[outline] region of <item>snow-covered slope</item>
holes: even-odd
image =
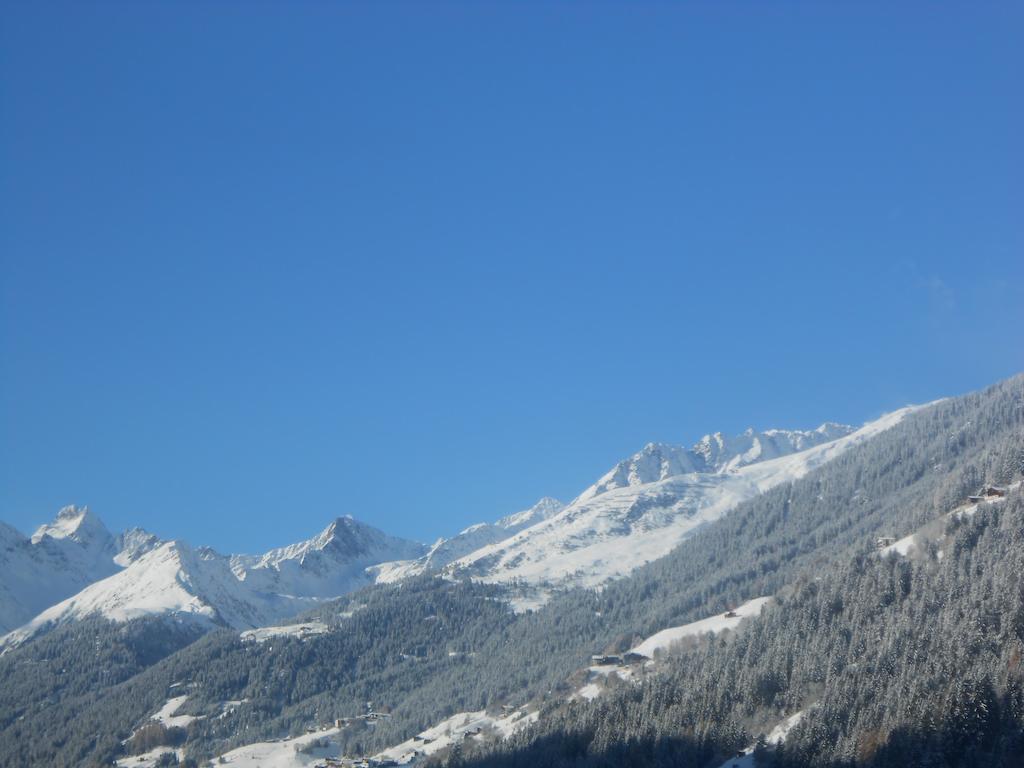
[[[691,449],[651,444],[614,468],[559,513],[525,529],[509,539],[483,547],[451,563],[448,570],[492,582],[518,582],[535,585],[592,587],[626,574],[646,562],[664,556],[699,527],[715,521],[738,504],[784,482],[793,481],[898,423],[917,407],[909,407],[887,415],[857,430],[829,423],[809,432],[748,432],[736,438],[709,435]]]
[[[713,616],[684,625],[661,630],[634,647],[630,652],[651,658],[659,651],[669,650],[673,645],[689,637],[700,637],[709,633],[717,634],[727,629],[735,629],[746,618],[760,615],[765,605],[772,601],[772,597],[768,596],[753,599],[724,614]]]
[[[719,432],[705,436],[690,448],[662,443],[648,443],[640,452],[618,464],[577,498],[576,502],[586,501],[606,492],[620,488],[640,486],[685,474],[722,474],[750,464],[799,452],[850,434],[856,430],[852,427],[828,422],[813,430],[770,430],[759,433],[749,429],[740,435],[728,437]]]
[[[85,507],[68,506],[60,510],[53,522],[42,526],[29,538],[7,525],[0,522],[0,632],[9,630],[27,621],[44,609],[77,592],[92,582],[112,574],[153,545],[155,538],[140,529],[120,537],[113,537],[99,519]]]
[[[389,583],[424,573],[437,571],[450,563],[483,547],[506,540],[520,531],[552,517],[560,512],[565,506],[559,501],[545,496],[528,509],[506,516],[493,523],[481,523],[470,526],[451,538],[439,538],[423,556],[413,560],[386,562],[372,569],[378,583]]]

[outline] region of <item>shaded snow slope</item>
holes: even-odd
[[[799,479],[816,468],[899,423],[915,406],[893,412],[850,433],[850,428],[829,424],[809,432],[781,432],[752,433],[730,440],[711,435],[688,452],[651,444],[627,462],[621,463],[559,513],[525,529],[509,539],[483,547],[453,562],[449,571],[493,582],[517,582],[535,585],[593,587],[625,575],[642,564],[664,556],[701,526],[715,521],[742,502],[780,484]],[[796,451],[772,458],[763,458],[784,451]],[[690,471],[694,465],[711,471]]]

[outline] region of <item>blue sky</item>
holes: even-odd
[[[4,4],[0,43],[0,519],[29,531],[66,503],[88,504],[115,530],[133,524],[228,551],[254,551],[306,537],[345,512],[395,533],[427,540],[527,506],[543,494],[569,499],[619,459],[651,440],[691,442],[707,431],[864,421],[894,407],[978,388],[1024,368],[1024,216],[1022,6],[996,3],[374,4],[227,3]]]

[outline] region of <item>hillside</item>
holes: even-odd
[[[777,659],[801,658],[801,665],[828,660],[827,673],[887,692],[878,703],[899,702],[917,668],[895,655],[895,676],[882,677],[876,668],[858,678],[863,664],[851,655],[849,641],[890,623],[913,636],[916,624],[949,623],[956,638],[967,616],[1014,617],[1021,594],[1012,588],[1019,548],[1008,529],[1017,524],[1020,503],[1011,499],[993,514],[975,514],[949,533],[952,549],[921,561],[875,555],[876,538],[900,539],[949,514],[985,484],[1009,484],[1019,478],[1024,458],[1024,379],[1018,377],[989,390],[924,407],[836,458],[739,505],[716,522],[700,528],[669,554],[596,591],[585,589],[556,591],[542,609],[515,615],[500,601],[504,587],[422,577],[390,585],[374,585],[304,616],[328,630],[272,636],[262,643],[218,631],[113,685],[99,684],[86,696],[72,699],[51,683],[38,690],[39,639],[0,658],[0,669],[9,683],[11,716],[0,735],[0,756],[16,765],[30,753],[52,765],[79,765],[124,754],[122,742],[187,685],[182,714],[196,717],[187,728],[184,754],[205,759],[248,744],[291,735],[363,713],[368,700],[391,715],[371,725],[330,731],[332,748],[346,754],[371,754],[398,744],[458,713],[489,712],[496,718],[503,705],[541,712],[539,721],[503,744],[484,739],[472,749],[444,750],[433,759],[458,761],[548,761],[546,742],[575,743],[579,759],[660,765],[666,756],[701,767],[753,743],[758,733],[815,702],[823,713],[834,705],[822,693],[822,672],[788,663],[786,676],[778,677]],[[593,653],[622,652],[657,634],[770,594],[779,602],[722,644],[697,645],[697,659],[665,660],[655,690],[688,689],[707,697],[708,706],[681,698],[675,722],[692,722],[700,741],[677,741],[678,751],[654,752],[648,738],[669,746],[676,737],[654,716],[631,742],[627,724],[650,686],[601,695],[592,703],[567,706]],[[833,747],[855,755],[869,722],[877,722],[878,753],[913,723],[901,708],[882,710],[865,702],[839,731],[833,719],[816,726],[812,708],[775,756],[812,765],[837,760]],[[930,631],[928,653],[970,653],[960,661],[971,675],[1013,658],[1012,620],[981,623],[982,644],[949,643]],[[997,603],[978,614],[978,591],[954,589],[957,581],[973,573],[1000,590]],[[1012,721],[1012,679],[1003,674],[989,677],[993,700]],[[47,636],[55,665],[87,639],[89,633],[64,634],[64,645],[51,643],[68,626]],[[935,712],[946,712],[955,694],[933,685]],[[1012,742],[986,742],[984,755],[1012,754]],[[762,626],[772,653],[755,655],[755,641]],[[832,605],[832,619],[822,625],[821,605]],[[890,584],[899,585],[900,600],[886,597]],[[810,737],[811,752],[795,752]],[[927,616],[907,612],[924,605]]]

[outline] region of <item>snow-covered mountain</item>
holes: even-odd
[[[89,584],[114,573],[159,543],[156,537],[138,529],[118,537],[113,536],[87,507],[68,506],[60,510],[53,522],[42,526],[29,538],[6,524],[0,523],[0,631],[7,631],[24,623],[46,608],[74,594]]]
[[[691,447],[659,443],[649,443],[639,452],[619,463],[577,498],[577,502],[586,501],[608,491],[629,486],[638,486],[686,474],[719,474],[735,470],[750,464],[795,453],[845,436],[855,431],[854,427],[827,422],[814,430],[770,430],[760,433],[748,428],[742,435],[728,437],[719,432],[705,436]]]
[[[593,587],[626,574],[642,564],[665,555],[699,527],[715,521],[735,506],[781,483],[794,480],[898,423],[916,408],[910,407],[887,415],[858,429],[830,423],[811,431],[748,432],[733,438],[710,434],[690,448],[652,443],[616,466],[554,516],[526,528],[510,538],[484,546],[452,562],[446,570],[492,582],[516,582],[542,588],[574,586]],[[519,602],[524,608],[544,599],[543,590]]]
[[[4,644],[16,644],[44,628],[94,616],[100,616],[121,622],[145,616],[162,615],[179,620],[189,620],[212,626],[216,624],[242,628],[259,626],[296,613],[312,604],[312,600],[259,592],[238,579],[232,570],[230,559],[206,548],[194,549],[181,541],[169,541],[144,554],[121,571],[91,584],[73,596],[52,606],[4,638]]]
[[[387,561],[415,559],[424,554],[427,548],[422,544],[386,535],[377,529],[345,516],[336,519],[318,535],[306,541],[273,550],[261,556],[235,556],[231,558],[232,569],[238,578],[254,589],[273,593],[323,598],[339,596],[370,583],[373,579],[366,569]]]
[[[89,540],[112,564],[104,578],[92,581],[66,599],[55,600],[4,638],[4,644],[18,643],[42,629],[92,616],[102,616],[117,622],[154,615],[242,629],[262,626],[297,614],[320,599],[336,597],[373,582],[373,576],[366,569],[385,560],[416,558],[425,551],[424,545],[389,536],[350,517],[339,517],[314,538],[258,556],[224,556],[209,548],[193,548],[183,541],[162,542],[137,528],[107,542],[99,533],[107,531],[93,516]],[[56,525],[44,526],[47,533],[71,526],[59,517]],[[118,562],[127,566],[119,571]]]

